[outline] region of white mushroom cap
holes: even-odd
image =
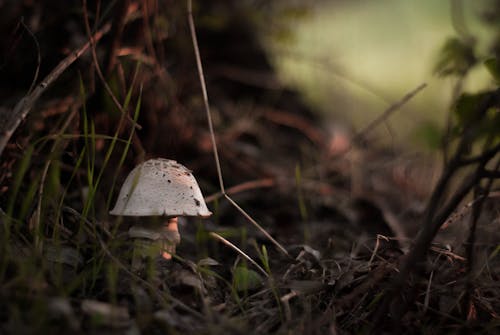
[[[184,216],[192,216],[207,217],[212,214],[207,207],[200,189],[195,179],[190,170],[173,160],[163,159],[159,158],[157,159],[151,159],[142,163],[133,169],[127,177],[121,189],[115,206],[109,213],[113,215],[140,216],[159,216],[164,215],[169,217]]]

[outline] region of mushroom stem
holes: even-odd
[[[169,244],[162,250],[162,257],[165,259],[169,260],[173,257],[171,255],[175,253],[176,245],[180,243],[180,235],[178,231],[178,217],[174,217],[169,219],[168,220],[164,225],[163,230],[169,234],[167,235],[174,235],[174,241],[167,241],[165,242]]]
[[[128,233],[130,238],[134,239],[134,251],[132,259],[132,268],[135,270],[140,270],[143,266],[143,262],[146,257],[155,258],[160,255],[163,259],[170,260],[175,253],[176,249],[176,245],[180,243],[180,236],[178,230],[178,221],[177,217],[173,217],[164,222],[156,222],[152,224],[135,225],[130,228]]]

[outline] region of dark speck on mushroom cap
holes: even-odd
[[[119,196],[115,208],[109,213],[117,215],[133,215],[138,216],[142,215],[189,216],[202,216],[206,217],[211,215],[203,200],[203,196],[195,179],[190,170],[175,161],[164,159],[153,159],[145,162],[136,167],[129,175],[125,181]]]

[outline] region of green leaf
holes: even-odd
[[[495,106],[495,101],[496,91],[490,91],[476,94],[471,94],[463,93],[457,100],[455,107],[455,115],[457,119],[456,127],[459,129],[464,129],[473,125],[474,127],[474,132],[478,139],[487,136],[497,138],[500,133],[500,109]]]
[[[434,73],[440,76],[458,75],[460,76],[465,75],[472,66],[476,64],[477,60],[474,54],[473,45],[458,38],[448,38],[442,47],[438,57],[438,59],[434,67]]]
[[[15,171],[12,185],[10,188],[10,194],[7,206],[7,214],[10,218],[14,213],[14,207],[16,203],[19,191],[20,191],[23,180],[25,176],[29,171],[31,164],[31,160],[33,153],[34,149],[32,145],[29,145],[24,151],[23,157],[18,164],[18,166]]]
[[[240,292],[245,291],[256,289],[262,286],[262,277],[256,272],[244,266],[237,266],[233,271],[233,286],[235,290]]]
[[[484,61],[484,64],[486,68],[498,84],[500,85],[500,63],[498,59],[496,58],[491,58]]]

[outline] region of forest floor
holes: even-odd
[[[472,209],[465,199],[444,223],[423,260],[419,262],[391,301],[400,267],[425,219],[425,214],[443,168],[439,153],[421,154],[401,146],[388,148],[377,144],[377,134],[351,131],[342,125],[329,130],[297,93],[280,84],[247,17],[252,16],[235,2],[223,6],[208,4],[194,8],[201,58],[196,59],[185,5],[129,0],[116,5],[111,12],[99,7],[100,1],[82,1],[88,7],[57,1],[0,3],[0,50],[5,50],[0,68],[1,82],[0,133],[6,144],[0,160],[0,334],[178,334],[221,334],[480,333],[500,333],[500,264],[498,194],[492,191],[483,203],[476,233],[475,259],[472,270],[465,255]],[[108,214],[128,173],[143,160],[160,157],[173,159],[191,169],[213,214],[210,218],[178,218],[181,241],[171,261],[154,254],[136,268],[131,267],[135,244],[127,233],[132,224],[159,222],[162,218],[117,217]],[[210,132],[196,60],[203,61],[214,132]],[[215,137],[221,169],[217,170],[212,133]],[[28,110],[16,125],[16,110]],[[96,38],[77,54],[91,34]],[[269,239],[252,221],[260,225],[276,242]]]

